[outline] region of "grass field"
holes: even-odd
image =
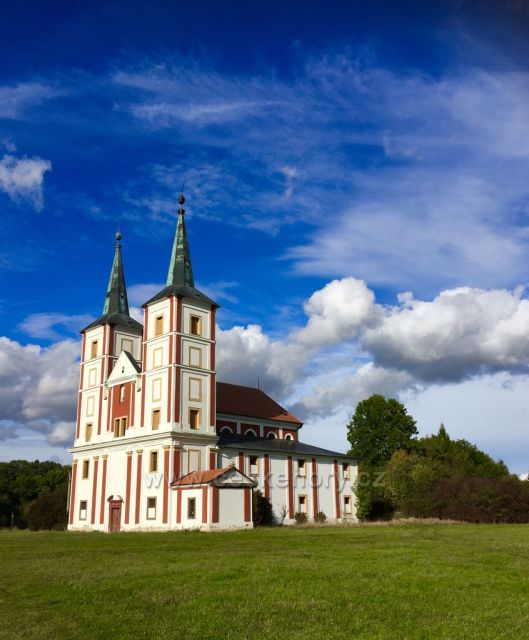
[[[0,562],[2,577],[0,596],[0,638],[179,638],[183,639],[296,638],[407,638],[529,638],[529,526],[420,525],[393,526],[332,528],[281,528],[229,533],[165,533],[113,535],[53,532],[0,532]]]

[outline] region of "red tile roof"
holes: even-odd
[[[172,486],[195,485],[207,484],[218,477],[231,470],[232,466],[219,469],[194,471],[184,476],[172,483]]]
[[[261,390],[257,388],[243,386],[219,382],[217,382],[217,413],[226,414],[276,421],[292,423],[301,426],[302,422],[295,416],[286,410]]]

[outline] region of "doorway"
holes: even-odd
[[[112,501],[109,505],[109,532],[120,532],[121,524],[121,511],[122,501]]]

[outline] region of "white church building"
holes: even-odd
[[[145,302],[143,326],[129,315],[119,233],[102,316],[83,329],[76,429],[69,496],[69,529],[107,531],[252,528],[252,490],[259,489],[271,502],[275,519],[291,525],[297,513],[304,513],[309,521],[322,511],[330,522],[355,518],[354,484],[357,476],[357,461],[346,455],[302,443],[298,438],[302,422],[258,388],[223,383],[216,380],[215,347],[216,303],[195,288],[183,210],[184,197],[180,195],[177,226],[165,288]]]

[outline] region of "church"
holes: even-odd
[[[68,529],[72,530],[135,531],[244,529],[252,527],[252,491],[257,488],[270,500],[275,521],[289,525],[306,518],[310,522],[324,513],[328,523],[356,519],[354,486],[358,471],[357,461],[343,454],[300,442],[301,421],[260,389],[216,381],[215,332],[218,305],[195,287],[185,221],[184,196],[180,196],[176,230],[165,288],[143,304],[143,325],[130,316],[121,252],[121,233],[117,233],[114,257],[102,315],[81,331],[82,341],[76,427],[69,495]]]

